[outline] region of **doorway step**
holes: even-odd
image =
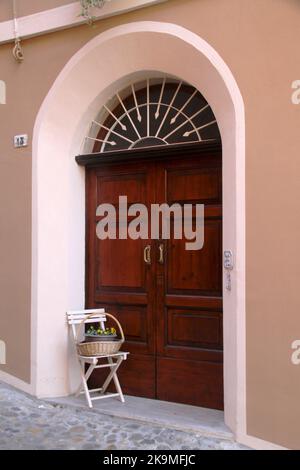
[[[226,440],[234,442],[234,436],[224,422],[224,412],[217,410],[209,409],[188,405],[168,402],[144,398],[129,396],[125,396],[125,403],[123,404],[114,398],[94,402],[93,412],[111,416],[139,421],[145,423],[154,424],[166,428],[195,433],[204,436]],[[83,396],[77,398],[73,396],[60,398],[48,399],[46,401],[62,406],[73,406],[80,408],[88,409],[85,400]]]

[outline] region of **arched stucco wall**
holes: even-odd
[[[224,249],[230,249],[234,252],[235,264],[232,276],[232,292],[224,291],[224,371],[225,421],[237,435],[245,434],[245,197],[245,152],[244,107],[242,98],[232,73],[214,49],[197,35],[177,25],[153,22],[140,22],[127,24],[108,30],[92,40],[77,53],[64,68],[44,101],[35,123],[33,143],[33,204],[32,277],[32,373],[36,394],[40,397],[66,395],[71,391],[69,376],[70,366],[65,312],[69,309],[84,307],[85,208],[84,171],[75,164],[74,156],[79,153],[83,138],[89,124],[103,103],[130,78],[141,72],[166,73],[187,81],[199,89],[212,107],[221,131],[223,146]]]

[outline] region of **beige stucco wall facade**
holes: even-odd
[[[114,26],[142,20],[167,22],[180,25],[202,37],[217,51],[231,69],[242,94],[246,111],[246,250],[247,424],[248,434],[290,448],[300,448],[298,425],[300,418],[299,396],[300,384],[300,367],[291,363],[291,343],[300,337],[298,282],[300,278],[300,257],[298,253],[298,242],[300,238],[299,205],[300,196],[299,159],[300,137],[300,105],[291,104],[292,81],[300,78],[300,60],[297,48],[300,32],[300,4],[296,0],[175,0],[166,3],[98,22],[92,28],[85,25],[68,30],[56,32],[24,41],[25,62],[17,65],[11,54],[11,43],[0,46],[0,79],[7,83],[7,105],[0,105],[0,195],[1,244],[0,249],[0,290],[1,294],[0,339],[7,343],[7,364],[0,369],[26,382],[31,382],[30,343],[31,292],[31,144],[34,123],[40,107],[55,79],[70,58],[93,37]],[[22,150],[14,150],[11,137],[19,133],[29,133],[30,146]],[[53,6],[69,3],[55,1]],[[28,1],[30,8],[36,3]]]

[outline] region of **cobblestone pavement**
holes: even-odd
[[[239,450],[245,448],[230,440],[222,440],[196,434],[161,427],[128,419],[122,419],[101,414],[92,410],[52,404],[27,395],[0,382],[0,449],[13,450],[42,450],[51,449],[74,450],[164,450]]]

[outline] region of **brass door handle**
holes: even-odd
[[[159,246],[159,262],[160,264],[164,264],[164,244],[161,243]]]
[[[151,247],[152,246],[148,245],[144,248],[144,262],[148,265],[152,264],[151,263]]]

